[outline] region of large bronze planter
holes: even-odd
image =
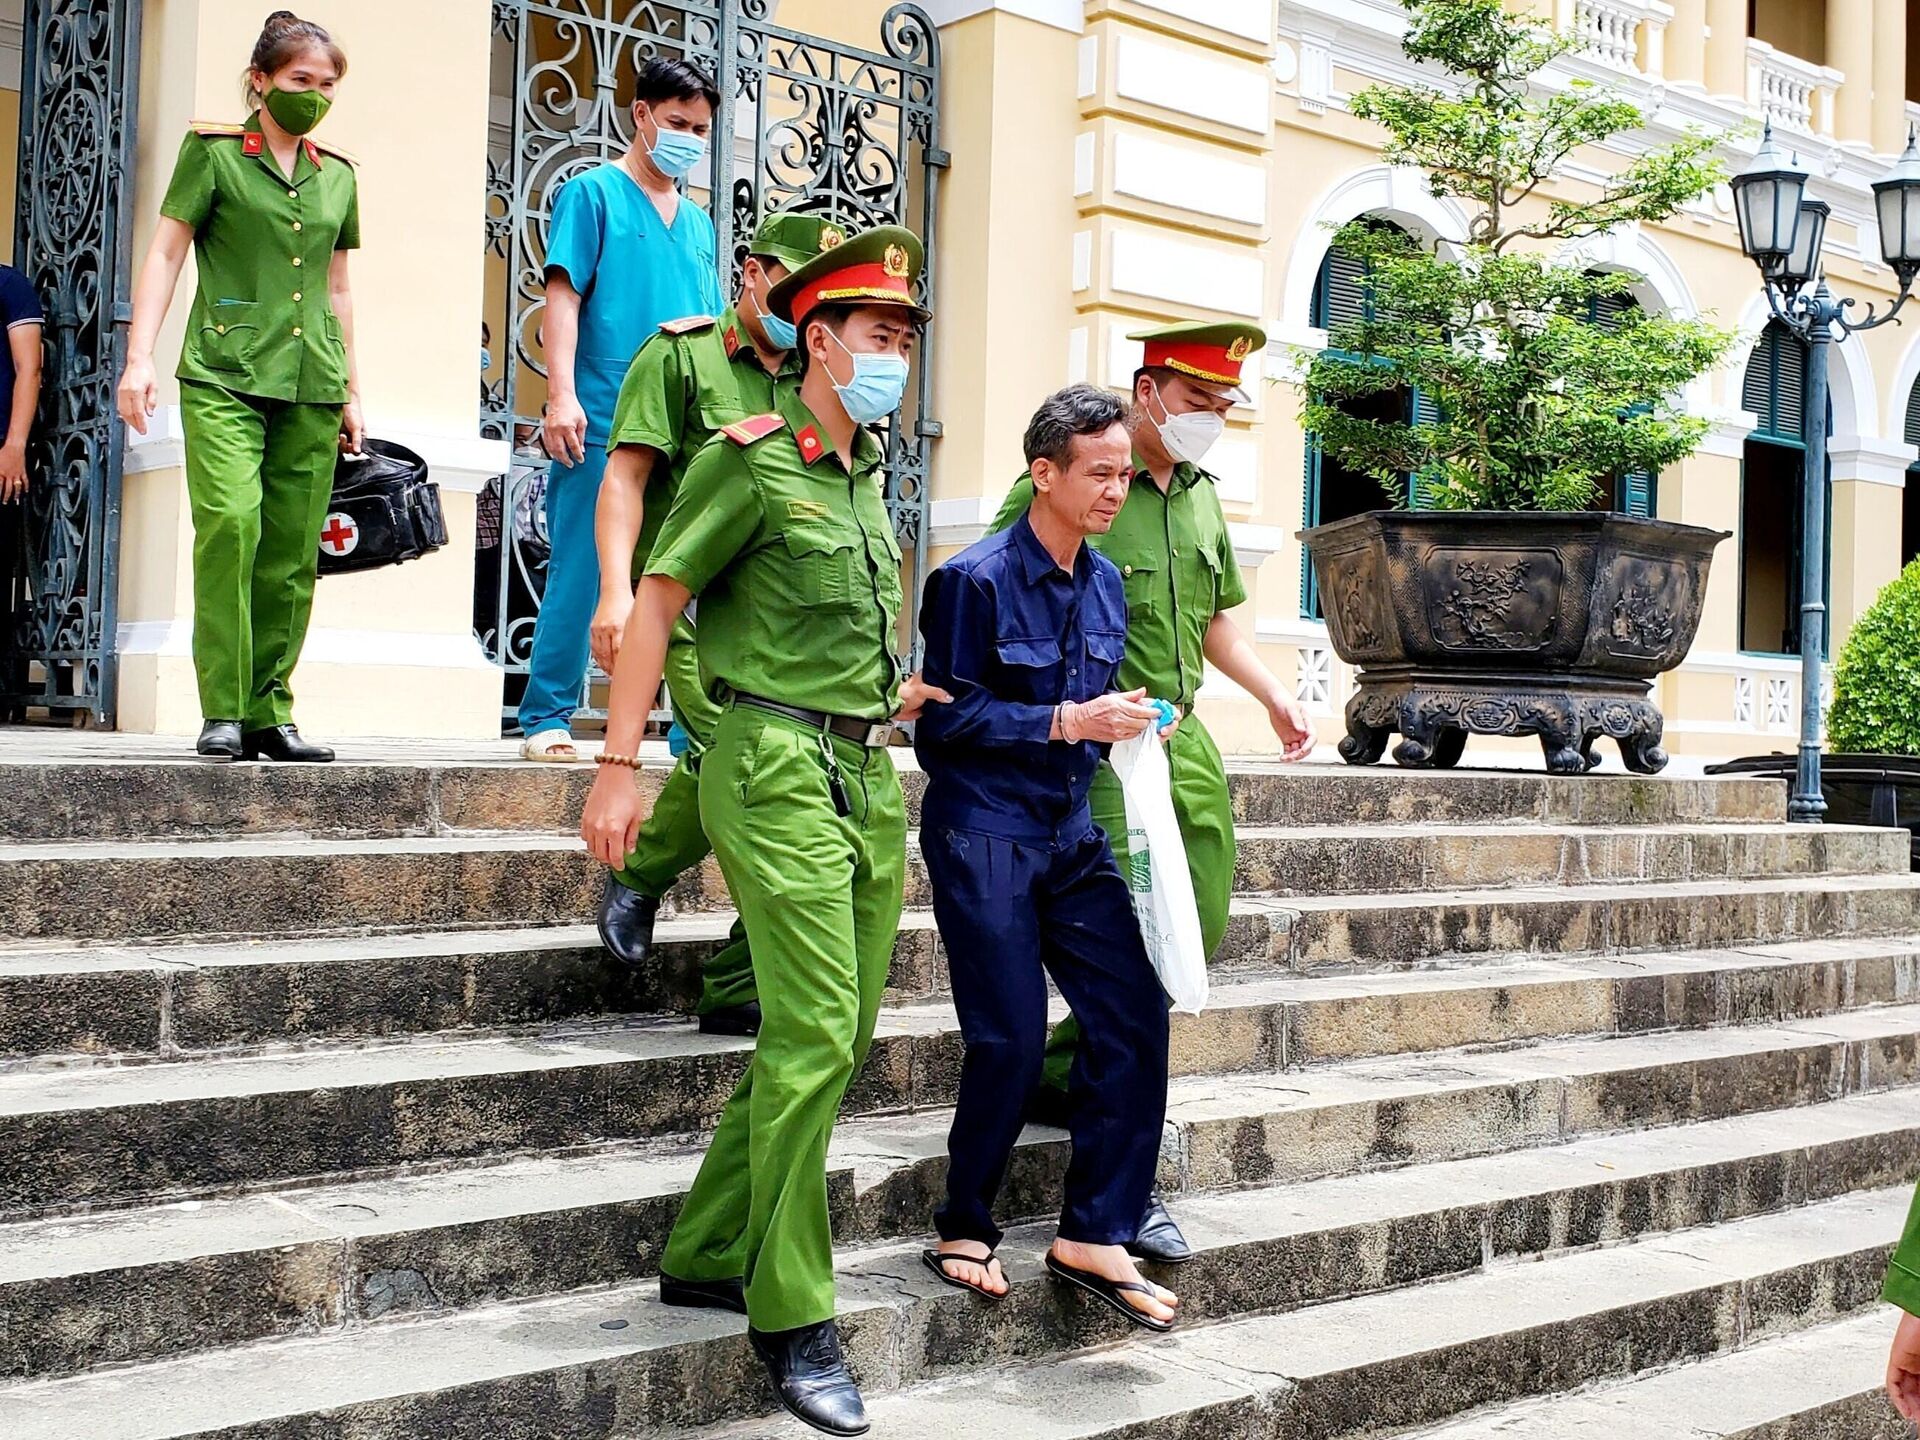
[[[1649,774],[1664,768],[1663,718],[1648,698],[1653,677],[1681,663],[1697,631],[1713,550],[1730,532],[1594,512],[1376,511],[1299,533],[1312,558],[1332,645],[1342,660],[1358,669],[1358,690],[1345,708],[1349,734],[1338,748],[1349,764],[1374,764],[1395,731],[1403,737],[1393,754],[1401,765],[1446,767],[1458,763],[1468,734],[1539,734],[1550,772],[1580,774],[1598,762],[1592,747],[1601,735],[1616,739],[1628,769]]]

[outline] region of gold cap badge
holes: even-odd
[[[830,224],[822,226],[819,236],[819,246],[821,253],[839,246],[844,241],[845,237],[844,233],[839,227]]]
[[[1236,338],[1229,347],[1226,352],[1228,359],[1235,362],[1244,361],[1250,354],[1254,347],[1251,337],[1243,335]]]
[[[909,264],[907,252],[902,246],[896,244],[887,246],[883,258],[883,272],[891,277],[900,278],[906,277],[909,272]]]

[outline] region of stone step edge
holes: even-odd
[[[1144,1409],[1185,1415],[1202,1406],[1260,1423],[1214,1431],[1252,1440],[1303,1414],[1340,1417],[1316,1432],[1334,1436],[1429,1422],[1530,1391],[1575,1387],[1637,1365],[1730,1351],[1756,1335],[1803,1327],[1862,1308],[1906,1212],[1903,1186],[1689,1232],[1261,1316],[1186,1326],[1167,1338],[1115,1333],[1126,1323],[1046,1280],[1038,1262],[1045,1234],[1022,1234],[1002,1247],[1010,1279],[1035,1301],[983,1308],[925,1274],[875,1272],[872,1290],[840,1296],[842,1330],[877,1414],[938,1438],[939,1396],[964,1392],[970,1434],[1032,1434],[1033,1396],[1049,1393],[1061,1438],[1140,1436]],[[612,1435],[614,1426],[702,1425],[772,1407],[764,1384],[755,1386],[738,1316],[664,1309],[643,1284],[329,1336],[278,1341],[0,1390],[0,1429],[14,1440],[149,1440],[240,1431],[263,1440],[319,1433],[314,1423],[351,1414],[356,1435],[459,1432],[482,1415],[516,1414],[532,1433]],[[919,1374],[903,1328],[928,1305],[949,1309],[954,1347],[971,1340],[1001,1364],[944,1358],[936,1339]],[[908,1388],[963,1365],[973,1372],[936,1390]],[[1019,1367],[1016,1386],[1003,1363],[1031,1359],[1027,1345],[1046,1358]],[[1549,1364],[1515,1367],[1514,1344]]]
[[[1896,973],[1886,1000],[1860,1000],[1850,994],[1834,1009],[1730,1012],[1708,1019],[1707,1026],[1800,1018],[1920,997],[1920,931],[1897,935],[1790,941],[1709,949],[1540,955],[1503,951],[1413,970],[1303,972],[1243,961],[1219,968],[1202,1017],[1174,1016],[1174,1025],[1193,1031],[1201,1019],[1267,1011],[1274,1028],[1276,1066],[1577,1035],[1639,1033],[1668,1028],[1695,1028],[1688,997],[1652,993],[1660,980],[1695,987],[1732,977],[1883,963],[1915,970],[1914,978]],[[600,941],[590,926],[523,931],[424,932],[414,936],[177,946],[178,958],[164,947],[0,953],[0,986],[30,984],[49,977],[104,984],[135,975],[158,982],[151,999],[159,1014],[158,1048],[98,1054],[70,1051],[0,1059],[0,1075],[74,1072],[107,1067],[188,1064],[337,1052],[364,1053],[416,1045],[597,1036],[638,1024],[650,1026],[685,1020],[682,1012],[667,1010],[608,1011],[593,1019],[466,1026],[369,1036],[313,1030],[269,1042],[220,1046],[181,1045],[167,1031],[179,980],[239,970],[408,963],[460,965],[536,953],[598,952]],[[1462,1016],[1440,1045],[1292,1054],[1292,1017],[1326,1013],[1332,1007],[1430,1006],[1440,1011],[1446,997],[1567,989],[1574,986],[1613,992],[1612,1025],[1542,1028],[1514,1015],[1498,1033],[1468,1034]],[[900,1023],[916,1034],[929,1018],[958,1030],[950,996],[944,987],[929,995],[904,998],[880,1010],[881,1035]],[[726,932],[704,918],[661,920],[657,933],[663,944],[708,943]],[[1659,1002],[1660,1015],[1623,1029],[1620,1012],[1629,988]],[[904,912],[902,933],[931,928],[931,912]],[[1051,989],[1050,1019],[1059,1019],[1066,1006]],[[107,997],[122,1005],[139,996]]]
[[[1735,1350],[1544,1399],[1532,1399],[1494,1408],[1405,1435],[1401,1440],[1787,1440],[1788,1436],[1828,1437],[1838,1440],[1911,1440],[1913,1429],[1898,1417],[1884,1394],[1886,1354],[1894,1324],[1891,1310],[1882,1307]]]
[[[111,1336],[112,1349],[86,1351],[88,1364],[138,1361],[186,1351],[168,1332],[186,1317],[219,1316],[218,1341],[236,1344],[318,1327],[332,1331],[630,1281],[654,1273],[658,1242],[694,1166],[693,1156],[674,1157],[654,1173],[635,1155],[602,1170],[596,1157],[505,1166],[483,1173],[353,1185],[108,1214],[82,1222],[28,1222],[0,1227],[0,1309],[38,1317],[34,1332],[0,1337],[0,1373],[69,1374],[82,1362],[40,1335]],[[1665,1131],[1596,1137],[1473,1159],[1436,1161],[1363,1176],[1331,1177],[1176,1202],[1201,1259],[1179,1273],[1208,1288],[1194,1313],[1216,1319],[1235,1302],[1235,1272],[1285,1270],[1285,1256],[1321,1253],[1368,1257],[1345,1294],[1467,1273],[1478,1266],[1661,1235],[1703,1223],[1815,1204],[1850,1186],[1884,1184],[1920,1158],[1920,1094],[1909,1090],[1707,1122]],[[463,1294],[455,1289],[459,1254],[575,1254],[596,1230],[632,1237],[644,1211],[658,1230],[621,1264],[541,1272],[538,1282]],[[847,1276],[911,1273],[923,1239],[841,1250],[836,1267]]]
[[[559,826],[550,831],[479,831],[381,836],[339,836],[290,833],[124,840],[0,841],[0,865],[30,861],[123,863],[129,861],[493,853],[501,851],[586,852],[577,832]],[[1608,842],[1632,838],[1667,839],[1740,835],[1815,841],[1830,833],[1848,837],[1899,835],[1897,828],[1827,824],[1813,827],[1774,820],[1618,822],[1519,819],[1505,822],[1399,821],[1314,825],[1235,823],[1235,837],[1254,840],[1307,842],[1443,840],[1502,841],[1519,837]],[[910,831],[909,845],[917,843],[918,827]]]

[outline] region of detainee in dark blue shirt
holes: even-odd
[[[28,444],[38,402],[41,383],[43,306],[29,278],[13,266],[0,265],[0,323],[6,328],[6,344],[0,347],[0,418],[5,440],[0,441],[0,504],[23,499],[29,484]]]
[[[1109,743],[1139,735],[1156,717],[1143,692],[1112,693],[1125,642],[1127,607],[1120,572],[1084,540],[1110,528],[1130,485],[1131,448],[1121,399],[1091,386],[1072,386],[1043,402],[1026,431],[1025,447],[1036,494],[1030,512],[1008,529],[976,544],[929,575],[922,612],[926,682],[953,695],[918,721],[915,747],[927,776],[921,842],[966,1048],[949,1148],[948,1195],[934,1218],[942,1243],[925,1260],[946,1282],[997,1299],[1008,1287],[993,1252],[1002,1238],[991,1212],[1045,1055],[1048,973],[1085,1027],[1072,1078],[1072,1151],[1058,1233],[1046,1260],[1054,1276],[1091,1292],[1139,1324],[1164,1331],[1175,1317],[1176,1297],[1143,1280],[1126,1245],[1134,1239],[1153,1184],[1165,1107],[1169,1017],[1125,884],[1087,802],[1093,774]]]

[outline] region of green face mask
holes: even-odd
[[[317,89],[294,91],[268,89],[263,98],[263,106],[276,122],[291,135],[305,135],[318,125],[331,107],[331,100]]]

